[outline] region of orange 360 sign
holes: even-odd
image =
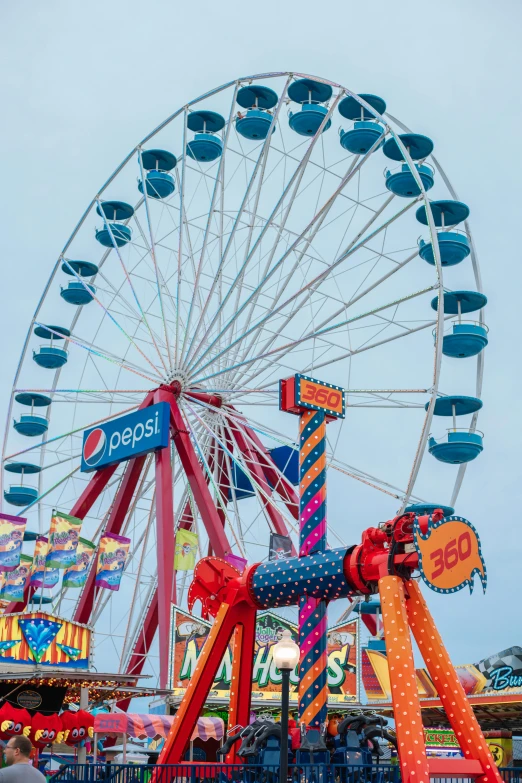
[[[280,382],[280,409],[297,414],[304,409],[321,410],[325,412],[326,419],[345,418],[345,394],[343,388],[317,380],[305,375],[298,374]]]
[[[430,588],[438,592],[447,593],[456,592],[468,584],[472,592],[474,575],[478,574],[485,592],[487,580],[485,564],[482,557],[480,541],[476,530],[470,522],[461,517],[451,516],[434,523],[431,518],[417,518],[414,530],[414,539],[419,558],[419,568],[423,579]]]

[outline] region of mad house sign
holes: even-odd
[[[283,630],[289,629],[296,642],[298,637],[297,627],[275,613],[268,611],[258,614],[256,628],[256,644],[253,669],[252,690],[253,702],[276,703],[280,702],[281,676],[274,663],[272,655],[272,647],[279,640]],[[328,629],[328,670],[329,704],[346,704],[359,700],[357,670],[358,620]],[[210,628],[210,624],[181,610],[177,607],[173,607],[169,686],[177,698],[183,696]],[[210,698],[228,701],[232,666],[232,650],[229,646],[216,677]],[[290,679],[291,687],[290,702],[297,705],[298,672],[292,672]]]

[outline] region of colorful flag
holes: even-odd
[[[47,568],[51,568],[66,569],[75,565],[77,548],[82,524],[82,520],[76,518],[62,513],[55,512],[52,517],[49,538],[49,547],[46,562]]]
[[[59,569],[46,567],[46,559],[48,551],[48,539],[44,536],[37,536],[35,546],[31,579],[31,586],[38,588],[50,588],[56,585],[59,580]]]
[[[5,582],[0,593],[0,599],[6,601],[15,602],[23,600],[24,590],[30,575],[33,558],[23,554],[20,557],[20,565],[13,571],[6,573]]]
[[[27,519],[13,516],[2,513],[0,516],[0,571],[12,571],[16,569],[20,562],[20,558]]]
[[[176,531],[175,545],[174,570],[185,571],[194,570],[196,562],[196,556],[198,540],[197,534],[181,528]]]
[[[99,552],[97,564],[96,586],[118,591],[131,541],[131,539],[110,533],[105,533],[100,540]]]
[[[62,585],[65,587],[76,588],[80,588],[84,586],[87,580],[87,576],[89,569],[96,547],[94,543],[80,537],[76,555],[76,563],[64,572]]]

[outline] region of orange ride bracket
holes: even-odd
[[[484,737],[455,671],[417,583],[413,580],[405,581],[398,576],[388,575],[378,579],[392,694],[402,783],[429,783],[430,777],[473,778],[482,783],[503,783]],[[427,759],[419,697],[417,688],[410,629],[414,636],[436,689],[443,704],[449,721],[459,742],[464,759]]]

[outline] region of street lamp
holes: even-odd
[[[289,695],[290,673],[294,670],[300,659],[300,651],[299,646],[293,641],[290,630],[286,629],[282,633],[282,638],[273,646],[273,659],[282,676],[281,732],[281,751],[280,774],[280,783],[287,783],[288,775],[288,737],[289,715]]]

